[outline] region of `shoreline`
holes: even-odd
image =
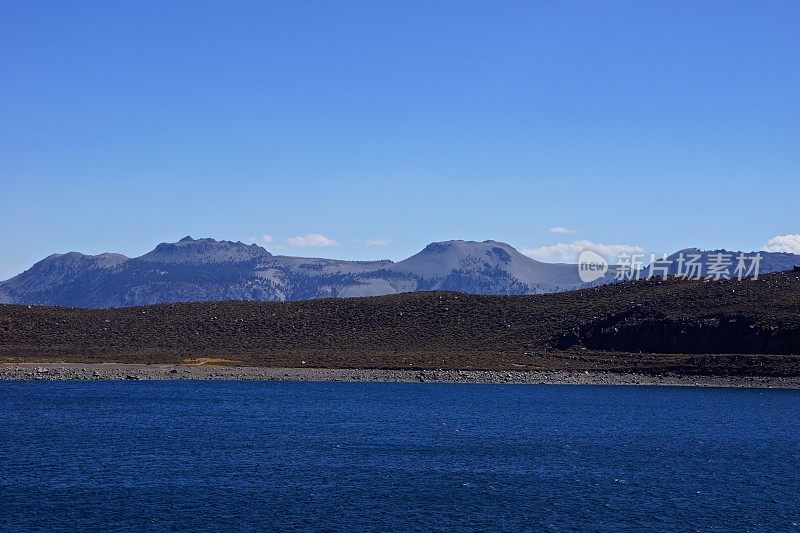
[[[579,385],[632,385],[800,389],[800,377],[730,376],[713,376],[651,375],[638,373],[494,370],[414,370],[246,367],[239,366],[101,363],[0,363],[0,381],[37,380],[55,381],[176,380],[245,380],[278,381],[459,383]]]

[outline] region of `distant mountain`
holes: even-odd
[[[543,263],[525,256],[508,244],[495,241],[480,242],[455,240],[430,244],[418,253],[402,261],[355,261],[277,256],[254,244],[186,237],[175,243],[162,243],[150,252],[135,258],[110,253],[93,256],[73,252],[49,256],[21,274],[0,284],[0,303],[55,305],[73,307],[116,307],[184,301],[239,300],[300,300],[333,297],[372,296],[416,291],[445,290],[477,294],[510,295],[559,292],[588,286],[579,279],[577,265]],[[761,272],[787,270],[800,262],[800,255],[762,253]],[[592,285],[614,281],[611,274]]]
[[[0,303],[36,303],[49,304],[57,302],[68,302],[74,299],[70,293],[79,291],[75,284],[80,285],[80,280],[90,278],[98,278],[112,274],[119,266],[124,264],[130,259],[123,255],[107,253],[93,256],[74,252],[63,254],[54,254],[37,263],[28,270],[4,282],[0,282]]]
[[[582,285],[575,265],[545,263],[534,260],[522,254],[508,244],[491,240],[480,242],[455,240],[430,244],[419,253],[387,268],[391,272],[404,273],[418,279],[418,285],[412,290],[448,290],[481,294],[528,294],[538,292],[554,292]]]
[[[163,243],[141,257],[131,258],[115,254],[89,256],[75,252],[47,257],[22,274],[0,284],[0,302],[84,307],[116,307],[182,301],[235,300],[297,300],[327,297],[348,297],[380,295],[423,290],[450,290],[482,294],[525,294],[565,290],[582,286],[574,265],[541,263],[521,254],[511,246],[498,242],[449,241],[431,244],[419,253],[403,261],[355,261],[275,256],[255,244],[186,237],[175,243]]]

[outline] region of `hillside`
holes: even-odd
[[[769,274],[756,280],[707,282],[679,280],[630,282],[564,293],[528,296],[479,296],[448,292],[423,292],[367,298],[329,299],[294,302],[220,302],[163,304],[154,306],[96,310],[0,305],[0,359],[6,361],[177,362],[207,358],[238,365],[386,368],[634,370],[653,373],[764,375],[800,375],[800,272]]]

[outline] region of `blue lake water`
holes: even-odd
[[[490,529],[495,530],[556,529],[722,529],[793,530],[800,524],[800,400],[799,391],[591,386],[258,382],[0,382],[0,530],[267,530],[297,528],[324,530]]]

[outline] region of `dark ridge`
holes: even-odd
[[[0,305],[0,361],[43,361],[175,363],[198,357],[222,358],[243,365],[361,368],[595,370],[690,374],[800,376],[800,272],[784,272],[741,281],[652,280],[610,285],[565,293],[525,296],[479,296],[448,292],[409,293],[379,297],[282,302],[211,301],[113,309],[77,309],[12,305]]]

